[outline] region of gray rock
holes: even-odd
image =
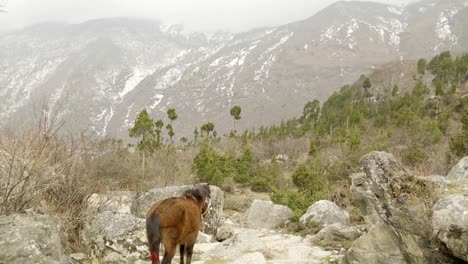
[[[255,253],[250,253],[242,256],[233,262],[232,264],[242,264],[249,263],[262,264],[266,264],[267,262],[263,254],[259,252],[253,252]]]
[[[358,227],[352,226],[348,226],[338,223],[330,225],[329,225],[325,227],[321,230],[314,236],[316,240],[340,241],[350,241],[355,240],[362,235],[362,233]]]
[[[110,192],[106,194],[99,194],[95,193],[88,198],[87,205],[87,211],[89,214],[93,214],[101,212],[108,211],[116,213],[127,214],[131,213],[132,205],[136,197],[136,192],[126,191],[116,191],[114,192]]]
[[[0,263],[17,264],[29,263],[52,264],[67,263],[60,241],[57,225],[50,216],[37,214],[14,214],[7,216],[0,216]]]
[[[447,176],[448,179],[451,180],[468,180],[468,157],[464,157],[453,167]]]
[[[199,232],[197,238],[196,243],[209,243],[214,242],[214,238],[210,235],[206,234],[202,232]]]
[[[87,258],[86,254],[82,253],[74,253],[70,254],[70,257],[74,260],[80,261],[83,260],[87,259]]]
[[[444,242],[454,255],[468,262],[468,195],[450,195],[440,199],[434,206],[433,217],[433,224],[434,232],[440,240]]]
[[[449,181],[446,177],[438,175],[430,175],[432,176],[422,177],[417,178],[419,179],[426,183],[430,188],[437,189],[446,190],[450,184],[450,179]]]
[[[231,226],[225,225],[223,225],[219,227],[216,233],[216,235],[215,239],[218,241],[223,241],[228,239],[233,236],[234,232],[233,228]]]
[[[358,239],[351,248],[347,257],[348,263],[377,263],[381,260],[387,259],[394,263],[452,263],[456,262],[453,257],[445,254],[443,250],[433,250],[438,244],[428,235],[433,228],[427,211],[433,209],[427,207],[427,203],[434,198],[433,194],[437,192],[431,186],[410,175],[396,160],[393,155],[383,152],[372,152],[360,158],[364,173],[352,174],[351,192],[354,201],[358,206],[367,224],[372,231]]]
[[[192,185],[187,185],[185,186],[173,186],[162,188],[151,189],[151,190],[145,193],[134,200],[131,210],[134,215],[141,218],[145,218],[147,212],[153,204],[164,199],[176,196],[180,196],[182,192],[193,187]],[[211,205],[209,213],[204,219],[202,229],[204,233],[215,235],[216,230],[220,223],[222,215],[224,202],[224,195],[223,191],[219,188],[215,186],[210,186],[211,194]]]
[[[401,241],[390,227],[383,225],[374,225],[367,234],[357,239],[353,245],[346,254],[346,262],[353,264],[370,264],[381,263],[404,264],[409,263],[405,257],[405,253],[400,248]]]
[[[106,255],[102,261],[103,264],[114,264],[129,263],[129,261],[123,257],[123,256],[116,252],[111,252],[110,254]]]
[[[293,216],[293,211],[289,208],[285,206],[275,204],[270,201],[258,200],[254,200],[249,208],[246,212],[245,217],[245,225],[252,228],[262,228],[271,229],[279,227],[285,225]]]
[[[349,214],[333,202],[326,200],[318,201],[309,207],[307,211],[299,220],[300,224],[303,226],[308,226],[310,225],[324,227],[332,224],[339,223],[343,225],[349,225]]]
[[[98,257],[105,257],[111,253],[115,252],[127,259],[133,261],[143,258],[148,255],[146,243],[146,239],[145,220],[134,216],[130,214],[121,214],[108,211],[97,214],[89,223],[85,225],[83,232],[83,238],[88,247],[92,249],[94,254]]]

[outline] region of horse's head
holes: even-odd
[[[185,191],[182,196],[189,197],[191,196],[195,198],[200,207],[201,212],[203,217],[204,216],[209,212],[209,208],[211,204],[211,192],[209,184],[205,183],[201,183],[196,185],[191,189]]]

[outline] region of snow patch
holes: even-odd
[[[153,73],[153,71],[149,69],[139,68],[137,67],[133,69],[133,71],[132,75],[128,78],[126,82],[123,90],[118,93],[119,98],[124,98],[124,96],[133,90],[144,78]]]

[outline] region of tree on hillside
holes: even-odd
[[[199,136],[199,133],[197,128],[195,128],[194,131],[194,143],[196,146],[197,142]]]
[[[167,124],[166,127],[169,136],[171,141],[171,144],[173,144],[173,137],[175,134],[175,133],[173,129],[172,124]]]
[[[142,152],[143,158],[142,162],[143,176],[145,169],[145,162],[146,154],[154,151],[155,142],[154,137],[154,130],[153,132],[154,125],[154,121],[149,115],[146,109],[143,109],[139,114],[135,120],[133,127],[129,129],[129,136],[133,138],[142,138],[138,142],[137,149]]]
[[[209,122],[201,126],[200,131],[201,129],[202,135],[205,135],[209,137],[211,131],[212,132],[214,129],[214,124],[211,122]]]
[[[160,118],[159,120],[155,122],[156,130],[155,128],[156,136],[156,146],[159,148],[161,146],[162,142],[161,134],[162,130],[163,125],[164,127],[164,123]]]
[[[363,83],[364,92],[364,96],[367,98],[372,96],[370,92],[370,88],[372,87],[372,84],[369,78],[367,76]]]
[[[422,77],[425,73],[427,64],[427,60],[423,58],[422,58],[418,60],[417,67],[418,72]]]
[[[175,134],[174,130],[172,125],[174,120],[176,120],[178,117],[178,115],[175,109],[173,108],[169,108],[167,112],[168,117],[170,120],[170,124],[167,125],[166,128],[168,131],[168,135],[169,135],[171,140],[171,144],[173,144],[173,137]]]
[[[237,105],[233,107],[230,110],[230,114],[233,118],[234,126],[234,132],[236,129],[236,120],[240,120],[241,118],[240,113],[241,115],[241,107]]]
[[[307,102],[304,107],[303,110],[303,114],[300,119],[301,123],[310,125],[314,128],[317,124],[320,113],[320,103],[319,101],[315,99],[315,100]]]

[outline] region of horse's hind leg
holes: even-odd
[[[194,242],[193,244],[187,245],[186,248],[187,260],[187,264],[191,264],[192,254],[193,256]]]
[[[184,264],[185,247],[185,245],[183,244],[181,244],[179,248],[180,254],[180,264]]]
[[[171,243],[164,243],[165,251],[163,259],[161,264],[171,264],[171,263],[176,251],[176,248],[177,244],[173,243],[169,242]]]

